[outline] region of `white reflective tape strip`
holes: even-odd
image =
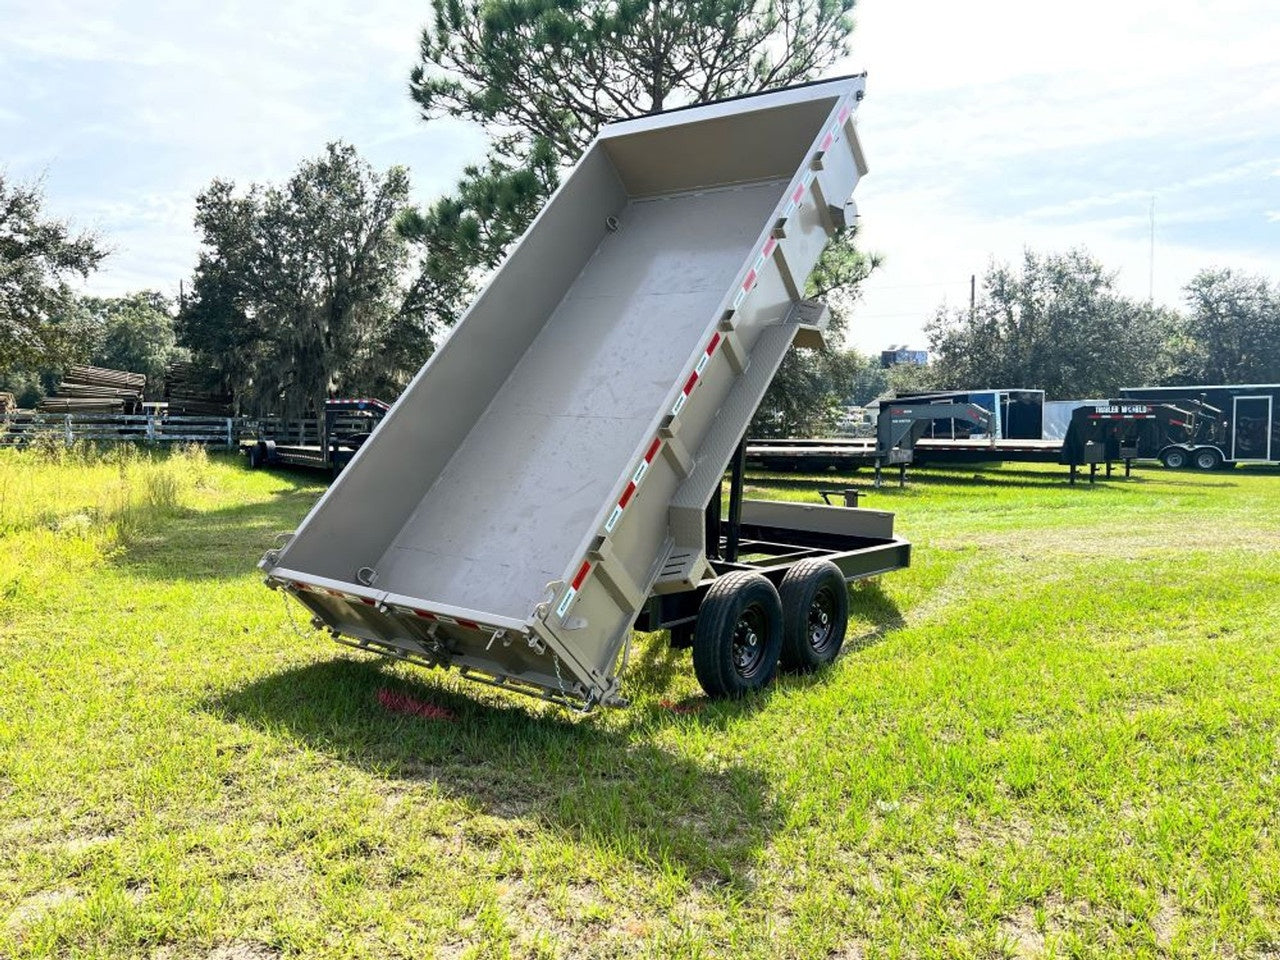
[[[632,477],[632,481],[638,486],[648,470],[649,464],[642,460],[638,466]]]
[[[682,393],[677,399],[671,411],[673,416],[678,415],[684,407],[687,399],[687,395]]]
[[[459,622],[454,618],[440,614],[435,614],[436,619],[442,622],[456,625]]]
[[[606,532],[612,532],[623,512],[623,507],[616,504],[613,510],[606,522],[604,526]]]
[[[732,302],[732,309],[737,310],[745,297],[746,292],[740,288]]]
[[[695,367],[695,372],[701,375],[708,363],[711,355],[704,352],[702,356]]]
[[[571,604],[577,592],[574,588],[570,587],[556,609],[557,616],[563,617]]]

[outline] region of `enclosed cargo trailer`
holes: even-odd
[[[1235,384],[1225,385],[1123,388],[1120,392],[1124,399],[1173,403],[1192,402],[1216,409],[1220,415],[1213,419],[1202,418],[1194,434],[1170,436],[1157,455],[1165,466],[1172,468],[1194,467],[1206,470],[1237,464],[1280,464],[1280,384]]]
[[[906,566],[910,547],[894,534],[891,513],[827,506],[742,500],[741,442],[748,424],[791,343],[820,340],[826,308],[803,299],[804,284],[827,241],[852,220],[851,192],[866,168],[853,123],[865,81],[853,76],[615,123],[603,129],[458,325],[286,544],[262,558],[269,584],[294,594],[342,642],[431,666],[455,666],[468,676],[569,704],[618,704],[620,676],[633,627],[672,628],[679,643],[694,625],[694,665],[708,693],[733,695],[768,683],[780,658],[798,668],[817,666],[838,652],[847,620],[846,581]],[[731,460],[735,468],[727,519],[720,516],[722,480]]]

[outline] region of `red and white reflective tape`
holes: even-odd
[[[606,533],[611,533],[647,472],[650,465],[656,456],[661,446],[661,438],[655,436],[642,460],[634,470],[626,487],[614,507],[604,526]]]
[[[557,616],[564,617],[590,571],[591,565],[589,561],[583,561],[577,573],[556,609]]]
[[[707,363],[721,341],[721,336],[717,331],[706,346],[695,367],[687,379],[671,411],[673,417],[679,415],[705,369]]]

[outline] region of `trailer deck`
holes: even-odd
[[[873,438],[834,438],[817,440],[789,439],[749,441],[747,448],[748,464],[757,469],[787,472],[851,471],[863,467],[873,467],[877,459],[877,441]],[[929,465],[958,465],[1001,462],[1025,462],[1058,463],[1063,443],[1056,440],[1004,440],[964,439],[950,440],[925,438],[915,441],[915,463]]]

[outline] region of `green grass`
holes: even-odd
[[[866,505],[895,511],[915,550],[913,568],[855,589],[849,649],[833,669],[735,705],[704,703],[687,658],[650,636],[638,647],[625,689],[634,706],[581,719],[436,673],[379,664],[326,641],[262,585],[253,564],[279,533],[293,528],[322,488],[309,476],[251,472],[216,456],[78,452],[61,459],[5,452],[0,471],[0,956],[197,958],[448,957],[1276,956],[1280,945],[1280,472],[1242,470],[1206,475],[1141,470],[1133,480],[1069,489],[1056,467],[945,475],[916,470],[910,488],[874,493]],[[452,710],[454,723],[386,712],[376,698],[385,687]],[[805,499],[849,481],[827,476],[751,492]]]

